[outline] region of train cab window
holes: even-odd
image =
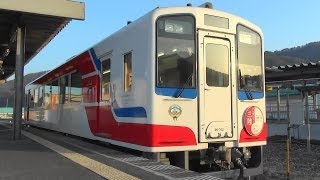
[[[127,92],[131,90],[132,84],[132,54],[131,52],[124,55],[124,91]]]
[[[110,98],[110,90],[109,92],[110,78],[111,72],[110,65],[110,61],[111,63],[110,59],[105,59],[107,60],[102,61],[102,81],[101,85],[102,83],[101,92],[102,92],[101,99],[103,101],[108,101]]]
[[[193,16],[187,15],[176,15],[174,16],[166,16],[160,17],[157,21],[157,55],[156,53],[157,61],[157,87],[176,88],[184,87],[185,88],[194,88],[195,86],[195,42],[195,21]]]
[[[248,91],[263,92],[263,75],[262,57],[263,57],[261,37],[258,33],[242,25],[237,25],[238,47],[238,59],[239,67],[238,71],[239,75],[239,91]]]
[[[70,93],[70,102],[73,103],[80,103],[82,99],[82,76],[80,72],[76,72],[71,74]]]

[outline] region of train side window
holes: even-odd
[[[64,104],[65,102],[65,97],[66,93],[65,91],[66,87],[64,86],[66,86],[65,82],[66,84],[65,79],[67,77],[63,76],[65,77],[61,77],[59,80],[59,104]]]
[[[38,100],[39,97],[38,88],[35,88],[33,94],[34,92],[34,100],[33,100],[35,108],[36,107],[38,107],[38,103],[39,99]]]
[[[68,76],[64,76],[60,78],[59,83],[59,104],[64,104],[69,102],[69,76],[67,75]]]
[[[70,73],[67,77],[66,75],[66,82],[67,80],[66,85],[66,91],[65,89],[66,94],[65,99],[65,103],[70,103],[71,95],[71,84],[70,86],[71,82],[70,84],[71,80],[71,75]]]
[[[71,93],[70,94],[70,102],[73,103],[80,103],[82,99],[82,76],[80,72],[76,72],[72,74],[71,75],[71,82],[70,87],[71,85],[70,89]]]
[[[59,91],[58,80],[56,80],[52,82],[50,92],[50,99],[49,103],[50,102],[49,104],[51,105],[51,108],[55,109],[57,104],[59,103]]]
[[[43,98],[44,90],[42,89],[44,89],[41,85],[38,89],[38,107],[42,107],[43,105]]]
[[[110,64],[111,62],[110,58],[107,59],[102,61],[102,75],[101,92],[101,100],[104,101],[108,101],[110,98],[110,91],[109,87],[110,83],[111,68]]]
[[[44,85],[44,95],[43,99],[44,107],[46,108],[50,108],[50,106],[49,106],[51,102],[51,95],[52,91],[51,87],[51,83]]]
[[[129,92],[131,90],[132,84],[132,52],[130,52],[124,55],[124,90],[125,92]]]
[[[25,104],[25,108],[33,108],[34,106],[33,100],[34,100],[32,93],[31,95],[31,90],[28,90],[27,94],[26,95]]]

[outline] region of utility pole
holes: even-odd
[[[286,103],[287,107],[287,118],[288,122],[287,133],[286,150],[287,156],[287,169],[286,176],[287,174],[287,179],[290,179],[290,173],[291,175],[290,166],[290,157],[291,141],[291,135],[290,131],[291,127],[290,116],[289,98],[289,94],[287,92],[287,99]]]
[[[305,99],[306,115],[306,120],[308,132],[307,145],[307,151],[310,152],[311,152],[311,148],[310,139],[311,138],[310,131],[310,127],[309,112],[309,102],[308,95],[308,91],[306,91],[305,94]]]
[[[277,117],[279,123],[280,121],[280,88],[278,85],[277,90]]]

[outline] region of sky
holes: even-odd
[[[87,49],[126,25],[127,21],[133,21],[144,15],[153,9],[157,7],[184,6],[188,3],[197,6],[207,1],[199,0],[116,0],[74,0],[85,3],[85,21],[74,20],[69,23],[47,46],[25,66],[25,74],[47,70],[51,70],[64,62],[73,56],[78,54]],[[315,41],[320,41],[320,0],[212,0],[213,8],[239,16],[252,22],[259,26],[262,30],[264,34],[264,43],[266,51],[272,51],[299,46]]]

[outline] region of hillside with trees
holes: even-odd
[[[268,67],[273,66],[277,66],[289,64],[290,65],[299,63],[303,63],[316,62],[320,61],[320,41],[316,42],[312,42],[302,46],[299,46],[291,48],[286,48],[282,50],[273,52],[267,51],[265,53],[265,66]]]
[[[1,85],[0,86],[0,107],[6,107],[4,106],[13,107],[14,97],[14,91],[15,93],[14,86],[14,80],[11,80]],[[31,73],[24,76],[24,85],[28,84],[34,80],[40,77],[48,71],[41,71],[43,72]]]

